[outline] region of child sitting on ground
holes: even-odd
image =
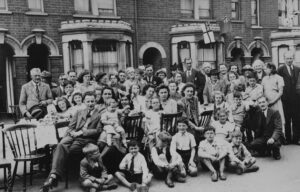
[[[226,175],[224,174],[225,162],[225,158],[228,154],[226,147],[225,149],[223,143],[216,139],[215,138],[216,135],[215,130],[212,126],[208,125],[204,130],[204,135],[206,139],[200,142],[198,149],[198,156],[200,157],[200,161],[204,164],[204,168],[208,168],[211,172],[211,178],[213,182],[219,181],[218,180],[218,175],[221,180],[226,180]]]
[[[187,118],[182,117],[177,120],[177,126],[178,132],[172,137],[171,146],[170,144],[171,153],[175,151],[180,155],[182,159],[185,166],[186,171],[189,175],[193,177],[197,176],[197,167],[194,161],[195,153],[196,142],[194,137],[191,133],[187,132],[188,127],[188,123],[189,123]]]
[[[123,184],[127,187],[132,191],[137,190],[135,189],[142,190],[147,191],[147,190],[152,178],[152,174],[150,173],[149,172],[146,161],[144,157],[139,151],[139,146],[137,141],[133,140],[131,140],[128,144],[128,149],[129,153],[123,158],[119,166],[120,171],[116,171],[115,175],[121,182]]]
[[[158,134],[157,139],[156,146],[151,149],[151,155],[153,162],[153,172],[154,176],[158,179],[164,179],[167,186],[171,188],[174,187],[173,179],[174,179],[178,182],[185,182],[186,173],[184,167],[184,165],[181,158],[179,154],[175,151],[171,154],[170,149],[170,144],[172,137],[168,132],[164,131]]]
[[[235,92],[233,95],[234,100],[234,104],[233,104],[231,109],[233,118],[235,124],[235,128],[236,130],[240,130],[241,127],[243,122],[246,115],[246,107],[242,102],[242,94],[239,92]]]
[[[101,115],[101,122],[102,122],[104,126],[103,128],[106,133],[106,142],[108,146],[111,146],[112,144],[112,139],[113,135],[117,135],[118,134],[121,136],[122,142],[125,147],[127,147],[127,144],[125,132],[123,128],[124,127],[119,126],[121,125],[119,116],[123,113],[123,111],[127,109],[130,106],[128,106],[121,110],[118,109],[118,104],[115,99],[111,98],[112,99],[109,99],[107,104],[108,104],[107,110]]]
[[[102,162],[102,161],[99,150],[97,146],[91,143],[89,143],[83,148],[83,152],[85,156],[85,158],[81,161],[80,166],[80,178],[82,186],[89,189],[89,192],[95,192],[99,190],[108,190],[117,188],[116,184],[112,182],[113,177],[111,174],[107,175],[106,169]]]
[[[218,121],[211,122],[211,126],[215,128],[216,138],[216,139],[225,141],[230,142],[231,138],[231,134],[234,130],[235,129],[235,125],[232,123],[228,121],[228,111],[225,109],[220,109],[217,111]]]
[[[232,134],[231,150],[229,154],[230,155],[229,158],[230,161],[228,166],[231,170],[236,171],[237,174],[241,174],[245,172],[254,172],[258,170],[260,168],[259,167],[254,165],[256,161],[256,160],[242,143],[242,133],[239,131],[234,131]]]

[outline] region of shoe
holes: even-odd
[[[148,192],[149,191],[149,187],[147,186],[143,186],[141,185],[137,187],[137,192]]]
[[[114,183],[112,184],[103,185],[101,189],[104,190],[112,190],[117,188],[118,186],[118,185]]]
[[[219,176],[220,180],[224,180],[223,181],[227,179],[226,175],[223,173],[219,173]]]
[[[237,168],[236,170],[236,174],[241,175],[242,175],[244,171],[243,170],[242,168]]]
[[[41,192],[49,192],[49,190],[53,188],[58,186],[58,179],[53,177],[49,177],[49,179],[45,182],[40,191]]]
[[[259,167],[254,165],[248,168],[245,169],[247,170],[243,171],[246,173],[255,172],[259,170]]]
[[[165,181],[166,185],[170,188],[173,188],[174,186],[174,184],[172,180],[167,178]]]
[[[211,175],[211,180],[214,182],[218,181],[218,174],[215,172],[214,171]]]
[[[181,183],[185,183],[186,181],[186,179],[184,177],[178,176],[177,175],[176,180],[177,182]]]
[[[274,155],[273,158],[276,160],[280,160],[281,159],[281,155],[279,153],[278,155]]]
[[[130,187],[129,187],[131,191],[132,191],[136,190],[137,186],[137,184],[135,183],[131,183]]]

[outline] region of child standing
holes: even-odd
[[[228,154],[227,149],[224,149],[224,147],[223,143],[216,139],[215,138],[216,135],[215,130],[213,127],[209,125],[204,130],[204,132],[205,140],[201,141],[199,145],[198,152],[198,157],[199,155],[201,161],[211,172],[211,178],[213,182],[214,182],[218,181],[218,175],[221,180],[226,180],[226,175],[224,174],[225,162],[225,158]]]
[[[183,163],[180,155],[175,151],[171,154],[170,149],[170,142],[172,138],[172,137],[168,132],[164,131],[159,133],[157,139],[156,146],[151,149],[151,156],[154,164],[153,167],[153,172],[155,177],[159,179],[165,179],[165,182],[167,186],[171,188],[174,187],[173,179],[176,179],[177,182],[185,182],[186,173],[184,168],[184,164]]]
[[[121,124],[120,121],[119,116],[124,112],[122,111],[127,109],[126,107],[122,110],[118,110],[118,104],[115,99],[111,98],[112,99],[109,99],[107,104],[108,104],[107,110],[101,115],[101,121],[104,125],[104,128],[103,128],[106,133],[106,141],[108,146],[111,146],[112,144],[112,136],[115,135],[119,134],[121,136],[122,142],[125,147],[127,147],[126,137],[124,129],[119,125]]]
[[[185,166],[186,171],[189,175],[193,177],[197,176],[197,167],[194,161],[195,153],[196,142],[194,137],[191,133],[187,132],[188,124],[188,119],[182,117],[177,120],[177,126],[178,132],[172,137],[171,146],[170,144],[171,153],[175,151],[180,155],[182,159]]]
[[[256,161],[256,159],[255,158],[251,156],[251,154],[247,149],[242,143],[242,133],[239,131],[234,131],[232,134],[232,139],[231,146],[229,167],[235,171],[236,171],[237,174],[241,174],[245,172],[254,172],[258,170],[260,168],[259,167],[254,165]]]
[[[152,174],[150,174],[147,165],[146,161],[144,157],[139,151],[138,141],[132,140],[128,143],[128,149],[129,153],[124,157],[119,166],[120,171],[116,171],[115,175],[121,182],[123,184],[127,187],[132,191],[133,191],[138,188],[143,190],[147,189],[149,184],[150,184],[152,178]],[[142,184],[139,187],[138,184]]]
[[[95,145],[91,143],[89,143],[83,148],[83,152],[85,156],[85,158],[81,161],[80,166],[80,178],[82,186],[89,189],[89,192],[95,192],[99,190],[105,190],[116,189],[117,185],[116,184],[111,182],[113,178],[112,174],[108,175],[107,174],[106,169],[102,162],[101,156],[99,151],[98,146]]]
[[[240,130],[241,127],[243,122],[246,115],[246,107],[242,102],[242,94],[239,92],[235,92],[233,95],[234,100],[234,104],[232,106],[232,110],[231,108],[233,119],[235,124],[235,128],[238,130]]]

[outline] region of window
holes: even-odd
[[[70,59],[72,67],[78,74],[82,71],[84,67],[83,54],[82,44],[81,41],[74,40],[76,41],[72,41],[69,43],[70,53]]]
[[[96,40],[92,42],[93,62],[93,73],[95,74],[101,71],[102,72],[108,72],[106,73],[112,72],[116,72],[118,69],[118,62],[117,45],[117,41],[113,40]]]
[[[231,18],[234,19],[240,19],[240,4],[239,0],[231,0]]]
[[[0,0],[0,11],[7,10],[7,4],[6,0]]]
[[[211,16],[211,11],[210,6],[211,8],[210,1],[211,0],[197,0],[198,8],[199,19],[200,18],[210,18]]]
[[[192,18],[194,15],[193,16],[194,10],[194,0],[181,0],[181,13],[186,14],[190,14]]]
[[[299,0],[278,0],[278,16],[279,26],[288,27],[298,26],[299,22]]]
[[[28,7],[30,11],[37,12],[43,12],[43,0],[28,0]]]
[[[77,13],[84,14],[89,14],[91,12],[90,5],[90,0],[75,0],[74,2],[75,10]]]
[[[94,5],[97,7],[97,11],[98,15],[103,16],[101,15],[106,16],[110,16],[115,15],[115,0],[96,0],[97,4],[98,5]]]
[[[259,0],[251,0],[251,24],[255,26],[259,26],[260,25],[259,22]]]
[[[186,59],[191,58],[190,47],[190,43],[186,41],[181,41],[183,42],[179,42],[178,45],[179,63],[183,63],[185,60]]]
[[[127,41],[126,44],[126,68],[129,67],[131,67],[131,43]]]
[[[199,67],[201,67],[204,62],[208,62],[212,64],[216,64],[216,48],[215,44],[205,44],[204,41],[199,41],[198,44],[197,51],[198,49],[197,55]]]
[[[285,64],[284,57],[285,51],[286,53],[289,49],[289,46],[287,45],[282,45],[278,47],[278,66],[282,65],[280,64]]]
[[[296,47],[295,54],[295,61],[299,66],[300,60],[300,46],[299,43]]]

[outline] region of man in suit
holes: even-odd
[[[283,94],[281,98],[283,105],[284,114],[285,118],[285,135],[287,144],[294,143],[300,144],[300,127],[299,118],[300,118],[299,114],[300,110],[299,111],[300,105],[300,99],[297,95],[296,90],[296,85],[298,78],[300,70],[299,68],[293,65],[294,59],[294,53],[290,51],[289,51],[284,54],[285,64],[280,66],[278,69],[278,74],[283,77],[285,86],[284,85]]]
[[[192,68],[192,59],[186,59],[185,61],[186,67],[186,71],[182,74],[182,78],[184,83],[188,83],[189,82],[194,84],[195,85],[198,98],[201,104],[203,104],[203,91],[205,86],[205,82],[206,82],[204,74],[202,74],[202,72],[195,70],[197,69]]]
[[[260,154],[264,154],[267,150],[271,150],[272,152],[273,157],[277,160],[281,159],[280,150],[282,134],[282,126],[280,113],[278,111],[268,108],[268,101],[267,101],[266,97],[262,96],[257,101],[260,108],[260,110],[256,112],[259,117],[257,120],[258,120],[258,125],[255,131],[255,139],[251,142],[249,147],[253,150],[259,152]]]
[[[65,95],[64,89],[66,81],[68,80],[68,76],[64,74],[60,74],[62,75],[59,75],[59,86],[55,88],[52,89],[52,94],[54,99],[56,99],[58,97],[63,97],[61,96]]]
[[[50,88],[48,84],[41,82],[41,72],[39,68],[33,68],[30,72],[32,80],[22,86],[19,102],[19,104],[20,110],[23,116],[31,119],[32,118],[41,118],[46,115],[47,111],[45,111],[48,104],[51,104],[53,100],[52,98],[52,94]]]
[[[148,84],[152,84],[156,87],[163,83],[161,79],[158,77],[154,76],[153,69],[152,65],[148,64],[145,68],[145,75],[144,79]]]
[[[74,116],[70,122],[69,127],[63,139],[59,142],[53,155],[52,164],[52,168],[49,177],[42,187],[42,192],[48,192],[50,188],[56,187],[58,183],[59,178],[61,178],[64,172],[64,168],[69,155],[72,154],[81,154],[84,146],[89,143],[96,143],[99,136],[102,131],[101,117],[98,110],[95,106],[96,102],[96,96],[94,92],[86,92],[83,97],[84,102],[87,108],[83,110],[79,110]]]

